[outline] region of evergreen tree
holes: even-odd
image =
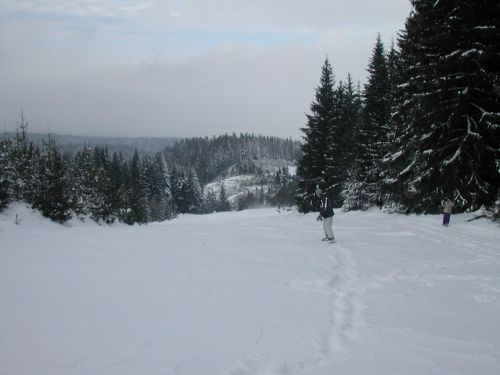
[[[275,176],[275,182],[274,186],[268,186],[268,195],[270,195],[269,203],[276,205],[280,208],[284,206],[289,206],[294,204],[294,193],[296,189],[295,179],[290,175],[289,170],[287,166],[284,166],[278,170]]]
[[[342,136],[345,140],[342,155],[343,159],[342,163],[343,167],[348,171],[352,168],[357,152],[355,145],[357,144],[357,125],[359,124],[361,117],[362,101],[359,87],[355,86],[350,74],[348,74],[347,81],[345,85],[345,99],[343,104],[340,109],[339,128],[342,129]]]
[[[125,164],[121,156],[114,152],[109,168],[110,183],[108,192],[109,196],[109,202],[111,211],[114,217],[120,220],[124,220],[125,215],[124,210],[126,200],[127,184],[128,179],[127,178],[128,172]]]
[[[159,178],[149,155],[145,155],[142,159],[140,168],[141,170],[141,185],[143,189],[145,204],[146,222],[158,221],[157,203],[156,201],[160,193],[158,183]]]
[[[302,156],[298,163],[297,171],[298,179],[296,201],[299,211],[305,213],[316,209],[318,201],[314,194],[318,185],[325,189],[327,181],[326,168],[327,166],[326,153],[329,148],[330,132],[333,123],[334,111],[334,85],[333,70],[327,58],[322,68],[322,72],[319,85],[316,90],[315,99],[311,105],[311,110],[312,114],[307,115],[307,126],[301,129],[304,133],[304,143],[302,147]]]
[[[172,218],[174,215],[174,209],[172,203],[170,175],[169,176],[168,166],[162,153],[157,153],[152,161],[148,156],[143,161],[144,186],[147,205],[148,221],[161,221]]]
[[[349,140],[345,139],[344,133],[347,129],[342,128],[342,109],[346,103],[346,96],[344,83],[340,80],[334,91],[334,105],[332,111],[332,120],[329,128],[326,149],[324,153],[326,163],[325,164],[323,188],[335,206],[340,206],[342,202],[341,194],[347,170],[344,164],[345,150],[349,145]]]
[[[203,213],[209,214],[217,211],[218,205],[217,195],[215,193],[211,188],[210,190],[206,191],[204,198],[203,209]]]
[[[239,211],[255,206],[258,204],[258,199],[255,194],[251,191],[248,191],[244,194],[239,196],[236,202],[236,209]]]
[[[126,220],[129,224],[139,223],[139,224],[147,222],[146,199],[144,195],[143,180],[140,167],[141,163],[137,150],[135,150],[133,157],[130,163],[129,174],[129,181],[127,201],[128,205]]]
[[[95,185],[95,195],[92,200],[93,202],[93,206],[91,212],[92,217],[96,222],[113,223],[117,215],[115,204],[116,195],[115,197],[116,189],[115,182],[112,181],[111,168],[111,163],[107,148],[95,148],[94,153],[94,176],[93,180]]]
[[[392,151],[397,125],[394,121],[392,110],[396,105],[398,101],[398,85],[401,81],[400,73],[401,74],[402,65],[400,53],[395,47],[393,42],[391,42],[390,50],[387,56],[387,76],[388,84],[387,107],[391,112],[389,116],[389,128],[387,129],[388,137],[388,146],[384,147],[384,151]]]
[[[392,182],[401,188],[392,190],[397,192],[397,200],[410,211],[423,212],[437,212],[440,208],[439,203],[445,195],[457,196],[460,208],[475,210],[482,206],[492,206],[498,198],[500,182],[498,167],[500,143],[500,93],[498,89],[500,82],[500,32],[497,25],[500,14],[500,3],[495,0],[450,1],[416,0],[412,2],[414,9],[406,23],[404,33],[400,39],[402,70],[402,89],[397,107],[397,118],[400,122],[396,139],[398,147],[389,159],[395,166]]]
[[[0,141],[0,211],[7,206],[11,199],[11,185],[12,177],[14,173],[14,169],[12,164],[11,151],[12,147],[10,137],[9,139],[5,134]]]
[[[381,194],[382,162],[384,155],[389,151],[390,121],[390,99],[387,60],[383,44],[378,34],[368,68],[368,81],[364,88],[363,96],[364,102],[361,120],[357,135],[359,139],[355,171],[355,179],[357,183],[358,193],[362,198],[362,206],[377,204],[382,205]]]
[[[179,208],[180,189],[179,184],[179,180],[181,177],[180,172],[176,165],[175,164],[171,167],[170,171],[171,183],[171,190],[173,201],[177,210],[177,212],[182,213],[180,206]]]
[[[165,158],[163,153],[158,153],[155,158],[155,162],[154,164],[157,170],[158,182],[158,194],[157,198],[159,210],[159,215],[158,219],[162,221],[170,219],[175,216],[175,207],[173,203],[172,193],[171,188],[171,179],[168,164]]]
[[[359,121],[361,105],[360,95],[356,90],[349,73],[346,83],[340,82],[336,90],[334,114],[334,122],[330,134],[329,147],[327,155],[327,165],[326,174],[329,178],[329,182],[327,191],[335,206],[342,206],[345,195],[346,187],[356,155],[356,146],[357,141],[355,138],[356,125]]]
[[[178,166],[174,165],[171,173],[172,193],[178,212],[182,213],[186,213],[190,212],[190,206],[191,204],[189,198],[187,177],[184,169]]]
[[[31,185],[32,187],[31,178],[34,172],[32,168],[36,165],[32,162],[33,151],[33,147],[30,147],[27,136],[28,127],[28,123],[25,118],[23,112],[21,112],[21,119],[17,126],[15,138],[11,146],[11,150],[10,155],[11,159],[9,164],[11,165],[10,187],[12,194],[14,200],[23,200],[27,202],[31,202]]]
[[[399,184],[394,183],[398,181],[393,177],[398,173],[394,169],[394,152],[399,148],[397,137],[399,128],[403,122],[401,116],[394,110],[398,105],[404,95],[404,87],[402,75],[403,68],[403,64],[400,51],[395,48],[392,42],[387,60],[389,91],[388,101],[391,112],[389,119],[389,128],[387,136],[387,147],[384,148],[386,152],[381,164],[381,173],[380,175],[382,200],[387,208],[394,205],[394,196],[399,194],[400,188]]]
[[[342,209],[346,211],[366,208],[369,204],[370,200],[363,188],[365,183],[361,181],[361,168],[364,164],[365,155],[362,140],[362,131],[363,127],[362,122],[362,96],[359,81],[355,88],[349,74],[346,89],[346,105],[343,111],[342,121],[350,126],[347,139],[350,139],[349,148],[345,150],[345,158],[346,174],[342,192],[342,196],[343,200]]]
[[[196,172],[193,167],[188,170],[186,188],[185,192],[187,201],[188,200],[189,204],[188,208],[188,212],[193,213],[201,213],[203,205],[203,194],[201,186]]]
[[[220,212],[229,211],[231,208],[228,200],[227,193],[224,183],[222,181],[220,188],[218,199],[217,207],[217,211]]]
[[[50,136],[48,142],[45,146],[44,150],[37,159],[38,174],[37,183],[41,185],[34,187],[33,202],[33,208],[37,209],[45,216],[55,221],[62,223],[71,218],[71,211],[72,205],[70,201],[69,190],[69,179],[62,156],[58,150],[54,139]]]
[[[94,200],[97,196],[95,178],[94,157],[92,147],[86,146],[81,151],[76,154],[73,169],[72,199],[77,216],[84,217],[91,214],[94,208]]]

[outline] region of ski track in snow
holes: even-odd
[[[500,303],[500,275],[496,277],[490,277],[482,275],[468,274],[461,273],[458,269],[463,266],[478,264],[487,264],[492,261],[498,260],[498,251],[499,243],[495,241],[481,241],[481,247],[470,238],[470,234],[463,233],[452,227],[441,227],[433,223],[420,223],[410,235],[417,238],[417,232],[420,239],[436,244],[441,248],[449,248],[455,251],[460,252],[471,258],[467,260],[461,260],[455,263],[446,262],[429,265],[425,265],[411,270],[405,269],[397,269],[380,278],[379,281],[388,282],[402,280],[421,283],[429,287],[434,287],[439,281],[464,281],[472,283],[476,285],[485,292],[489,296],[477,296],[478,301],[482,300],[494,303]],[[499,297],[491,297],[491,292],[499,294]],[[448,231],[452,233],[445,233],[442,231]]]
[[[360,301],[359,294],[362,290],[357,283],[357,277],[356,264],[349,251],[341,245],[337,244],[334,249],[335,254],[334,265],[332,271],[333,276],[328,285],[332,290],[332,329],[328,349],[330,354],[343,349],[348,342],[358,337],[358,329],[362,324],[362,314],[363,307]]]
[[[318,350],[310,356],[287,362],[262,365],[257,359],[251,359],[241,360],[233,370],[229,371],[229,375],[290,375],[306,373],[325,366],[338,352],[343,351],[348,343],[359,337],[358,330],[363,324],[362,312],[364,308],[360,300],[360,293],[367,289],[359,284],[357,277],[356,264],[348,249],[338,243],[318,243],[318,246],[309,250],[323,257],[325,253],[333,255],[328,255],[330,279],[296,280],[289,283],[292,288],[328,294],[330,323],[319,335]],[[261,330],[258,340],[265,334]]]

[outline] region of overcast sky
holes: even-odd
[[[333,66],[336,80],[345,80],[349,71],[355,81],[365,82],[368,61],[378,33],[388,48],[410,12],[409,0],[123,0],[2,0],[0,4],[0,122],[3,131],[15,129],[22,108],[32,132],[103,136],[190,137],[246,132],[299,139],[319,78],[324,58],[328,56]]]

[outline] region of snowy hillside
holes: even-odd
[[[267,192],[270,184],[258,174],[247,174],[245,175],[239,175],[221,178],[217,181],[206,184],[203,189],[205,193],[212,192],[217,196],[220,194],[221,187],[224,186],[229,203],[234,206],[238,198],[250,192],[253,193],[257,192],[261,190]],[[296,165],[287,165],[291,163],[284,160],[280,161],[272,161],[263,159],[255,161],[255,165],[263,171],[270,174],[272,177],[281,168],[285,166],[287,169],[290,176],[296,176]]]
[[[241,175],[224,178],[217,182],[213,182],[208,184],[204,187],[204,192],[212,192],[218,196],[223,185],[226,190],[227,195],[229,203],[234,204],[239,195],[243,195],[250,191],[253,192],[257,189],[267,188],[268,185],[260,184],[257,176],[253,175]]]
[[[123,375],[222,375],[441,374],[500,374],[500,231],[498,225],[482,220],[467,222],[471,215],[453,215],[451,227],[441,227],[439,216],[404,216],[383,214],[377,211],[337,213],[334,219],[335,245],[321,242],[322,232],[315,216],[267,209],[198,216],[185,215],[173,221],[140,226],[115,225],[107,227],[73,221],[64,226],[54,224],[18,204],[0,215],[0,374],[20,375],[86,375],[90,374]],[[16,212],[21,225],[15,225]]]

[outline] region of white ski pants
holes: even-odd
[[[323,218],[323,226],[324,232],[326,237],[331,238],[333,238],[334,237],[332,229],[333,217]]]

